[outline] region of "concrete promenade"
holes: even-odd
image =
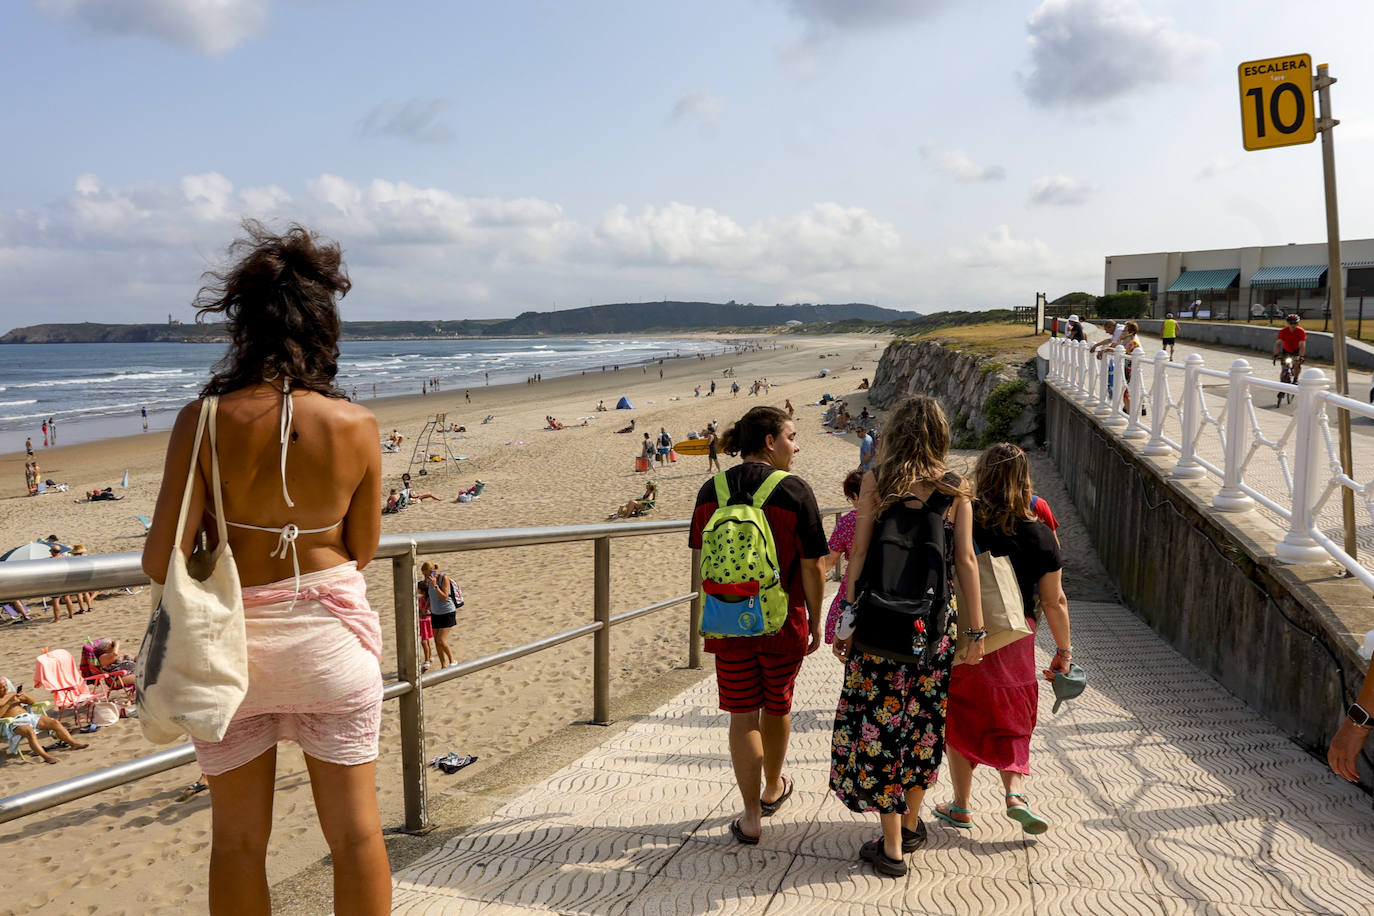
[[[1031,839],[1002,814],[1000,784],[990,772],[976,774],[975,829],[957,832],[927,814],[929,845],[909,857],[906,879],[880,878],[856,858],[859,845],[878,834],[877,817],[853,815],[827,792],[830,730],[841,667],[825,647],[807,661],[798,684],[788,774],[796,780],[796,794],[767,824],[759,847],[741,847],[728,833],[739,808],[726,749],[725,716],[716,709],[714,681],[709,677],[504,806],[492,816],[396,872],[394,913],[423,914],[555,912],[580,914],[827,913],[1265,914],[1374,912],[1374,817],[1369,796],[1342,781],[1174,651],[1124,607],[1080,601],[1072,605],[1076,657],[1090,674],[1090,689],[1056,716],[1049,713],[1053,694],[1044,686],[1028,784],[1032,807],[1053,823],[1048,834]],[[927,796],[931,804],[949,797],[944,778]],[[1048,664],[1048,632],[1040,640],[1040,662]]]

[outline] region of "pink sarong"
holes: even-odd
[[[294,578],[243,589],[249,665],[249,688],[223,740],[216,742],[194,741],[202,772],[213,777],[246,764],[282,740],[295,740],[310,757],[347,766],[376,760],[383,683],[380,670],[381,632],[378,618],[367,602],[365,581],[352,561],[341,566],[302,575],[299,582]]]
[[[977,665],[955,665],[950,678],[945,735],[946,745],[976,764],[1029,775],[1029,741],[1037,722],[1039,685],[1035,661],[1035,622],[1027,618],[1033,634],[988,655]]]

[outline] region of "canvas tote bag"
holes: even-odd
[[[984,656],[1032,634],[1026,621],[1020,588],[1009,556],[996,556],[986,550],[976,554],[978,569],[984,626],[987,631],[983,648]],[[964,654],[969,646],[962,625],[956,648],[956,664],[967,664]],[[959,605],[963,605],[962,590],[956,576],[956,594]]]
[[[217,396],[208,397],[203,400],[183,498],[164,586],[152,585],[153,611],[140,646],[135,669],[137,710],[144,736],[154,743],[169,743],[184,734],[205,741],[221,741],[248,688],[248,666],[241,584],[227,538],[216,439]],[[180,550],[195,480],[201,438],[208,424],[211,455],[213,497],[219,544],[213,552],[194,550],[189,561]]]

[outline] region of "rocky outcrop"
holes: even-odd
[[[869,402],[879,408],[891,407],[907,394],[924,393],[939,399],[949,418],[955,447],[979,447],[995,441],[1008,441],[1031,447],[1043,438],[1043,398],[1033,359],[1019,365],[1009,365],[995,358],[959,350],[957,342],[929,339],[916,341],[898,340],[888,345],[879,363],[869,395]]]

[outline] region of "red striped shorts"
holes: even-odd
[[[796,679],[805,655],[755,653],[733,657],[717,653],[715,660],[715,667],[719,696],[719,708],[730,713],[747,713],[762,709],[769,715],[784,716],[790,713]]]

